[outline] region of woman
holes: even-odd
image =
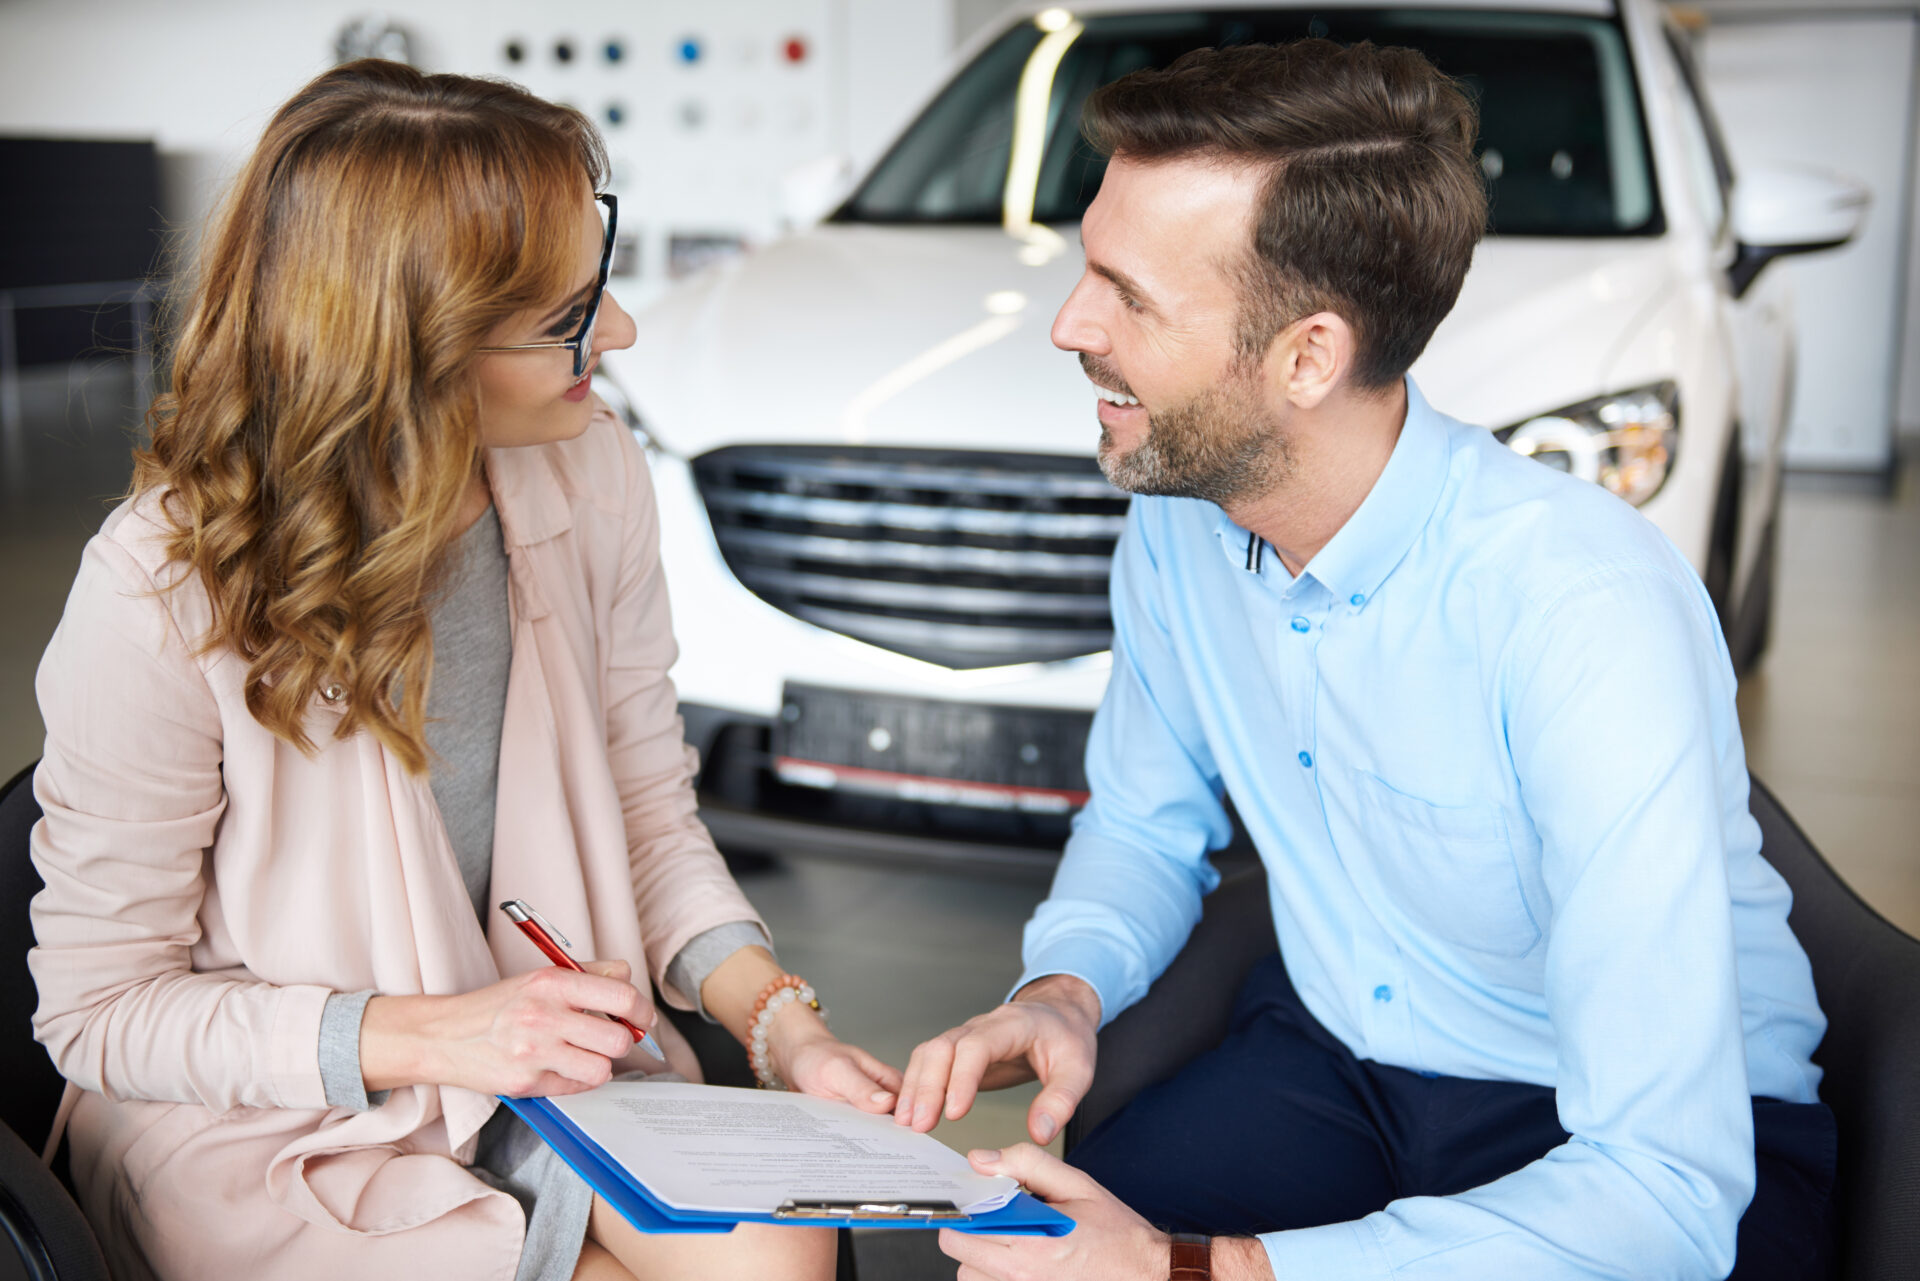
[[[64,1109],[75,1186],[121,1277],[803,1277],[832,1273],[831,1233],[764,1226],[717,1237],[643,1237],[607,1208],[493,1097],[582,1091],[627,1070],[663,1071],[608,1014],[654,1029],[674,1073],[698,1079],[693,1054],[631,976],[769,1046],[755,1070],[878,1113],[890,1110],[899,1074],[832,1036],[802,1001],[760,1004],[789,984],[699,820],[668,669],[675,658],[644,456],[589,390],[596,353],[632,343],[633,323],[604,290],[614,224],[602,146],[584,117],[506,86],[364,60],[319,77],[279,110],[206,240],[200,280],[131,493],[91,543],[38,679],[48,745],[34,785],[46,815],[32,843],[47,889],[34,900],[37,1033],[71,1083]],[[552,968],[494,905],[527,898],[596,963],[587,975]]]

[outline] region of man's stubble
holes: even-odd
[[[1223,506],[1244,499],[1267,494],[1290,477],[1294,468],[1286,434],[1260,401],[1257,366],[1237,358],[1219,382],[1183,404],[1148,414],[1146,439],[1129,451],[1119,454],[1110,430],[1102,424],[1097,459],[1109,483],[1128,493],[1202,499]],[[1129,391],[1115,369],[1083,353],[1081,362],[1092,381],[1119,391]]]

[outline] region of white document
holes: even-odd
[[[682,1210],[770,1214],[787,1202],[951,1202],[960,1211],[978,1215],[1004,1206],[1020,1189],[1011,1177],[978,1175],[961,1155],[931,1137],[897,1124],[890,1114],[870,1115],[842,1102],[789,1093],[691,1084],[614,1082],[587,1092],[548,1100],[613,1159],[623,1165],[661,1201]]]

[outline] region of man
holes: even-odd
[[[1469,102],[1416,52],[1311,42],[1199,52],[1111,85],[1088,102],[1085,131],[1112,162],[1082,228],[1088,266],[1052,331],[1097,388],[1102,469],[1137,495],[1113,564],[1114,669],[1087,753],[1093,794],[1024,940],[1025,971],[1010,1001],[914,1051],[896,1115],[919,1130],[966,1113],[978,1088],[1040,1078],[1028,1128],[1037,1144],[1055,1137],[1092,1079],[1097,1029],[1137,999],[1180,949],[1217,877],[1205,856],[1229,840],[1228,794],[1266,865],[1279,951],[1246,980],[1227,1041],[1096,1129],[1064,1165],[1029,1145],[973,1156],[977,1169],[1012,1174],[1077,1218],[1078,1230],[1055,1241],[942,1236],[963,1278],[1160,1278],[1211,1240],[1212,1276],[1239,1278],[1820,1277],[1835,1135],[1809,1057],[1824,1030],[1805,957],[1786,926],[1789,892],[1759,853],[1725,647],[1703,586],[1677,551],[1631,507],[1435,412],[1404,375],[1456,298],[1486,216]],[[1173,1251],[1165,1228],[1204,1236]]]

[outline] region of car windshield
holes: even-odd
[[[1620,28],[1612,20],[1578,15],[1419,8],[1283,9],[1275,8],[1074,15],[1053,9],[1010,29],[975,58],[916,121],[837,214],[834,221],[894,223],[1077,223],[1096,192],[1105,166],[1079,135],[1080,110],[1093,89],[1138,69],[1165,66],[1190,49],[1313,37],[1418,48],[1476,99],[1480,117],[1479,155],[1491,190],[1491,231],[1512,236],[1601,236],[1657,233],[1662,228],[1634,76]]]

